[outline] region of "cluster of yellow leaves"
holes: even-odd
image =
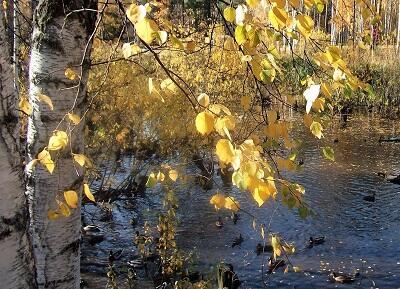
[[[219,193],[216,193],[210,200],[210,204],[214,205],[214,207],[218,210],[224,208],[225,208],[232,211],[237,212],[240,208],[239,202],[234,199],[234,198],[229,196],[227,197]]]
[[[160,170],[157,174],[153,173],[153,172],[149,174],[148,179],[146,183],[146,186],[150,188],[154,187],[157,183],[161,183],[165,181],[166,179],[165,174],[161,171]],[[177,170],[173,169],[171,169],[171,167],[167,165],[164,166],[164,171],[168,176],[169,180],[176,182],[178,178],[179,175]]]
[[[59,218],[62,216],[67,217],[71,215],[71,210],[69,209],[74,209],[78,208],[79,204],[79,197],[77,192],[73,190],[66,190],[68,191],[64,191],[63,195],[64,197],[64,201],[59,201],[61,200],[56,199],[56,201],[58,208],[54,210],[49,210],[48,213],[48,217],[50,220],[54,220]],[[84,184],[83,187],[83,192],[89,200],[95,202],[95,199],[89,188],[88,184]]]

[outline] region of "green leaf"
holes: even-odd
[[[323,136],[322,131],[323,130],[322,126],[319,122],[313,121],[310,127],[310,130],[314,136],[316,136],[319,140]]]
[[[323,147],[322,150],[322,155],[327,159],[333,161],[335,161],[334,150],[330,147]]]

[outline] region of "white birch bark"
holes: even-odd
[[[81,116],[85,107],[87,69],[80,65],[84,57],[83,64],[87,64],[88,55],[84,56],[84,52],[90,35],[93,31],[96,13],[92,12],[72,13],[66,20],[64,12],[85,8],[96,9],[95,2],[91,0],[80,1],[70,0],[41,0],[37,6],[34,21],[29,79],[30,83],[29,100],[33,108],[33,113],[29,120],[27,141],[29,159],[34,159],[47,143],[54,129],[70,131],[70,126],[67,118],[62,121],[67,112],[72,112]],[[52,175],[39,164],[34,171],[27,172],[28,176],[26,193],[28,198],[30,219],[30,225],[29,229],[33,250],[37,288],[55,288],[66,289],[79,288],[80,262],[80,204],[77,209],[71,209],[71,216],[52,220],[48,220],[48,211],[57,208],[56,199],[64,201],[62,192],[72,189],[81,194],[82,170],[75,167],[72,161],[71,153],[83,153],[84,146],[83,139],[83,124],[75,127],[69,138],[69,144],[67,149],[53,155],[53,159],[57,159],[56,168]],[[40,92],[51,98],[54,106],[53,112],[45,103],[38,102],[37,96]],[[67,79],[64,73],[67,67],[71,67],[83,77],[72,80]]]
[[[32,288],[33,276],[31,273],[32,262],[30,262],[30,248],[26,232],[26,228],[28,216],[24,194],[22,178],[22,167],[18,151],[16,139],[18,139],[17,130],[17,112],[16,108],[17,96],[14,86],[14,78],[10,52],[9,38],[4,24],[4,14],[2,8],[0,8],[0,121],[0,182],[1,186],[0,191],[0,250],[1,254],[0,265],[0,287],[6,289]]]

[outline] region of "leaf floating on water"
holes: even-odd
[[[336,161],[335,160],[334,150],[330,147],[323,147],[322,149],[322,153],[325,158],[332,161]]]

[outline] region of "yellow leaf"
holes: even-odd
[[[209,96],[205,93],[201,93],[197,98],[198,103],[202,106],[204,107],[208,107],[209,103],[210,103]]]
[[[297,266],[294,266],[293,269],[294,272],[301,272],[301,268]]]
[[[159,29],[156,23],[152,19],[144,18],[144,19],[140,21],[135,24],[135,29],[137,34],[142,40],[148,44],[151,44],[157,35],[157,32]]]
[[[165,180],[165,176],[162,172],[158,172],[157,177],[157,181],[162,182]]]
[[[122,50],[124,58],[126,58],[126,59],[141,52],[141,48],[136,44],[124,43],[122,47]]]
[[[72,69],[71,68],[67,68],[64,73],[67,79],[72,80],[76,80],[74,79],[78,78],[78,76],[76,72]]]
[[[67,217],[71,215],[71,212],[69,208],[65,203],[58,201],[57,200],[58,204],[60,213],[64,216]]]
[[[28,99],[22,98],[21,99],[19,103],[19,109],[25,113],[25,114],[30,115],[32,114],[33,110],[31,104],[26,100]]]
[[[68,137],[65,131],[55,131],[51,137],[50,137],[48,146],[48,150],[59,150],[65,148],[68,142]]]
[[[146,187],[152,188],[153,187],[157,184],[157,179],[154,173],[150,173],[148,179],[146,183]]]
[[[243,44],[246,40],[246,31],[244,26],[237,25],[235,29],[235,39],[236,41],[239,45]]]
[[[271,0],[271,3],[275,6],[281,9],[284,9],[286,5],[286,0]]]
[[[219,159],[222,163],[227,164],[232,163],[235,159],[235,152],[233,146],[229,140],[227,139],[221,139],[217,142],[216,149],[216,153]]]
[[[281,248],[280,241],[278,237],[274,235],[274,236],[271,237],[271,244],[273,248],[274,257],[276,260],[276,256],[280,256],[282,252],[281,253]]]
[[[310,16],[302,14],[301,14],[296,17],[297,21],[297,27],[300,33],[306,38],[308,38],[311,34],[312,30],[314,26],[314,22]]]
[[[292,7],[297,9],[298,7],[299,9],[300,4],[300,0],[289,0],[289,2]]]
[[[246,2],[250,8],[254,8],[257,7],[260,2],[260,0],[246,0]]]
[[[73,208],[77,208],[78,206],[78,195],[75,191],[71,190],[64,192],[64,196],[65,200],[69,207]]]
[[[225,204],[225,197],[221,194],[217,193],[219,194],[215,194],[210,200],[210,204],[214,205],[217,210],[223,208]]]
[[[229,22],[234,22],[236,15],[235,9],[234,8],[229,6],[225,8],[223,14],[225,19]]]
[[[283,9],[277,8],[279,7],[273,7],[268,13],[268,18],[271,23],[271,24],[275,29],[279,30],[285,27],[288,17],[287,12]]]
[[[60,216],[59,212],[58,212],[54,210],[48,210],[48,214],[47,215],[49,220],[55,220],[59,218]]]
[[[95,202],[95,198],[91,192],[89,187],[88,184],[84,184],[83,187],[84,194],[85,194],[88,199],[94,202]]]
[[[70,113],[66,114],[68,115],[68,117],[74,125],[78,125],[80,123],[81,119],[77,114]]]
[[[312,107],[312,108],[315,112],[319,112],[324,111],[325,101],[325,99],[323,98],[318,98],[313,102]]]
[[[199,113],[196,117],[195,123],[197,131],[203,135],[206,135],[212,132],[214,128],[214,116],[210,112],[206,111]]]
[[[38,159],[41,164],[46,167],[46,168],[50,173],[51,175],[54,170],[55,166],[55,165],[53,161],[49,152],[45,149],[38,154]]]
[[[146,12],[146,7],[142,5],[131,4],[128,9],[126,13],[129,20],[134,24],[141,21],[145,18],[147,11]]]
[[[231,130],[232,131],[235,127],[235,120],[233,116],[229,115],[228,116],[220,117],[217,118],[214,125],[215,129],[221,136],[225,136],[225,135],[229,137],[229,130]]]
[[[160,46],[161,45],[165,43],[166,41],[167,43],[168,37],[168,33],[165,31],[159,31],[157,32],[158,36],[158,41]]]
[[[76,162],[81,166],[83,167],[85,165],[88,167],[92,167],[92,163],[85,155],[81,154],[73,154],[73,157]]]
[[[169,174],[169,178],[173,181],[175,182],[177,180],[178,176],[178,172],[175,170],[170,170],[168,176]]]
[[[329,99],[332,97],[332,92],[330,87],[328,83],[324,83],[322,84],[321,85],[321,90],[324,96]]]
[[[45,95],[40,93],[38,96],[39,101],[46,103],[50,108],[52,111],[53,109],[54,108],[51,100],[49,96]]]
[[[322,132],[323,130],[322,126],[319,122],[313,121],[310,127],[310,130],[314,136],[316,136],[319,140],[323,136]]]
[[[240,209],[240,206],[238,202],[232,197],[226,197],[225,200],[224,206],[225,208],[233,211],[236,212]]]

